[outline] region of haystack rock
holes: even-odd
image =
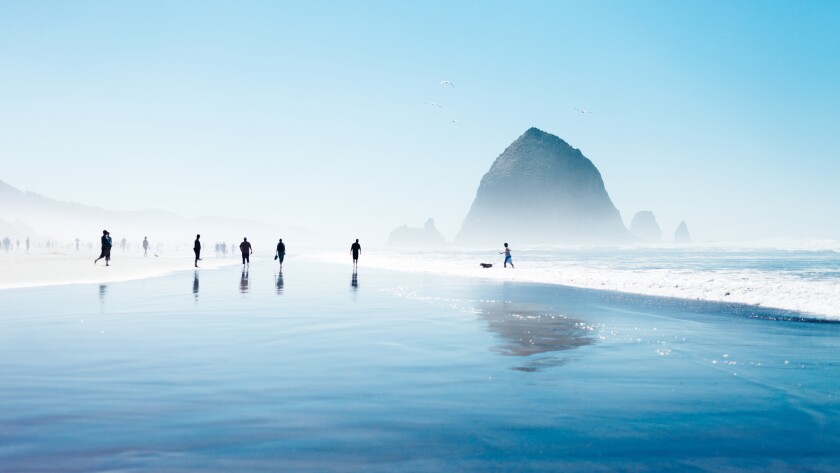
[[[456,239],[456,243],[464,245],[482,245],[510,241],[516,244],[553,244],[557,243],[590,244],[626,242],[631,238],[606,190],[601,176],[595,165],[580,152],[558,137],[535,128],[530,128],[507,148],[495,161],[481,180],[475,199]]]
[[[675,232],[674,237],[674,242],[677,244],[688,244],[692,243],[692,242],[686,223],[682,220]]]
[[[389,238],[388,245],[392,246],[413,247],[439,246],[443,244],[445,240],[441,233],[436,229],[433,219],[429,218],[422,228],[416,228],[408,227],[407,224],[401,226],[392,231]]]
[[[662,231],[652,211],[639,211],[633,218],[630,225],[630,233],[634,236],[646,242],[661,242],[662,238]]]

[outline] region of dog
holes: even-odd
[[[493,267],[493,264],[489,263],[479,263],[480,267],[485,268],[489,268]]]

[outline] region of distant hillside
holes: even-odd
[[[297,242],[316,245],[332,241],[328,236],[314,233],[302,228],[286,227],[253,220],[217,217],[184,218],[168,211],[152,209],[139,211],[115,211],[82,204],[61,201],[30,192],[24,192],[0,180],[0,232],[17,237],[31,236],[40,238],[97,240],[103,229],[108,229],[116,241],[125,237],[133,241],[147,236],[157,242],[164,241],[174,242],[189,241],[198,233],[202,233],[202,239],[209,243],[216,241],[239,242],[244,235],[255,242],[275,242],[280,236],[292,246]]]

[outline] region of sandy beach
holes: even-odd
[[[73,284],[108,283],[143,279],[167,275],[177,271],[194,269],[192,255],[170,255],[159,257],[114,252],[110,266],[106,267],[103,259],[94,265],[93,261],[97,255],[85,251],[79,252],[67,252],[58,251],[35,253],[14,252],[0,254],[0,289],[5,289]],[[241,263],[238,258],[219,258],[212,256],[202,259],[199,265],[201,269],[208,270]]]

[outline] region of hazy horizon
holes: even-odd
[[[551,2],[464,4],[459,2],[323,4],[256,2],[53,3],[3,2],[0,6],[0,52],[6,65],[0,76],[0,127],[1,180],[24,191],[115,211],[161,209],[186,217],[212,216],[244,218],[385,242],[390,231],[403,224],[419,228],[430,216],[446,239],[452,241],[469,209],[482,176],[507,146],[532,126],[557,135],[595,163],[626,227],[641,209],[654,212],[667,243],[683,219],[697,242],[791,238],[840,239],[838,176],[840,172],[834,136],[838,127],[840,63],[838,59],[840,4],[826,2],[596,3]]]

